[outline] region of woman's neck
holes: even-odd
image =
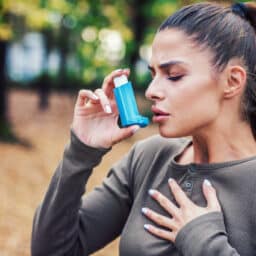
[[[179,159],[179,163],[192,163],[190,162],[199,163],[213,163],[231,161],[237,160],[250,157],[256,155],[256,142],[254,138],[250,127],[246,124],[242,123],[235,128],[234,126],[232,130],[224,132],[217,132],[199,133],[193,136],[193,142],[190,147],[186,148],[183,153]]]

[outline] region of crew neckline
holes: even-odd
[[[183,141],[181,146],[171,158],[171,166],[177,169],[181,169],[185,170],[186,169],[190,169],[196,172],[196,171],[205,170],[213,170],[220,169],[225,167],[229,167],[237,165],[251,161],[255,160],[256,162],[256,155],[249,157],[237,160],[227,161],[223,162],[209,163],[210,164],[204,163],[194,163],[194,162],[186,164],[182,164],[178,163],[175,159],[190,145],[192,144],[192,139],[190,138],[188,138]]]

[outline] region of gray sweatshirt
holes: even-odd
[[[256,255],[256,201],[256,157],[228,162],[212,164],[192,164],[182,165],[175,162],[175,157],[191,142],[187,139],[168,139],[157,136],[138,142],[124,158],[114,165],[105,179],[103,184],[84,196],[85,186],[93,168],[99,164],[103,156],[109,150],[95,149],[84,144],[71,132],[71,141],[66,147],[63,158],[56,170],[43,201],[38,208],[34,219],[32,237],[32,256],[86,256],[103,247],[117,237],[121,235],[119,252],[121,256],[175,256],[179,255],[188,256],[249,256]],[[193,202],[200,206],[205,206],[206,202],[202,192],[202,183],[205,178],[209,179],[216,189],[222,208],[222,212],[213,212],[196,218],[183,227],[178,234],[175,243],[170,242],[156,237],[144,230],[143,225],[150,222],[141,212],[141,207],[147,207],[167,216],[166,212],[148,195],[148,189],[157,189],[173,201],[173,197],[168,186],[168,179],[171,177],[175,179]]]

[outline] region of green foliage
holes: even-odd
[[[44,36],[48,54],[53,49],[58,48],[61,59],[61,66],[58,74],[54,74],[54,79],[59,81],[58,88],[75,88],[96,85],[98,86],[104,77],[112,70],[118,68],[130,67],[132,71],[132,78],[136,79],[135,83],[139,83],[138,88],[144,88],[149,79],[149,74],[135,72],[136,63],[141,57],[139,53],[148,51],[156,31],[161,22],[178,8],[182,5],[197,1],[180,0],[80,0],[3,0],[0,10],[0,40],[19,40],[28,31],[40,31]],[[51,71],[48,70],[50,78],[52,76]]]

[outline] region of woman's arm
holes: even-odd
[[[118,113],[113,93],[113,81],[114,77],[122,75],[129,76],[129,70],[118,70],[113,72],[105,78],[102,88],[94,91],[86,90],[80,90],[75,106],[72,127],[71,142],[65,150],[63,159],[60,163],[53,177],[50,185],[43,202],[37,210],[34,220],[32,239],[32,256],[49,256],[86,255],[100,248],[110,241],[114,239],[120,232],[128,214],[131,201],[129,194],[129,188],[126,171],[130,169],[125,167],[128,160],[123,160],[117,168],[112,170],[105,182],[100,188],[96,189],[82,201],[81,198],[84,192],[84,187],[94,167],[100,162],[102,157],[112,145],[128,137],[132,136],[134,132],[139,127],[135,126],[120,129],[117,123]]]
[[[71,138],[71,142],[65,150],[63,159],[60,163],[53,177],[42,204],[37,209],[34,219],[32,237],[32,256],[66,256],[87,255],[102,247],[119,235],[129,213],[132,201],[129,189],[129,182],[128,166],[132,153],[128,155],[118,164],[112,169],[102,185],[81,199],[85,189],[85,185],[91,173],[93,167],[100,163],[102,156],[108,151],[91,148],[85,145],[72,133]]]

